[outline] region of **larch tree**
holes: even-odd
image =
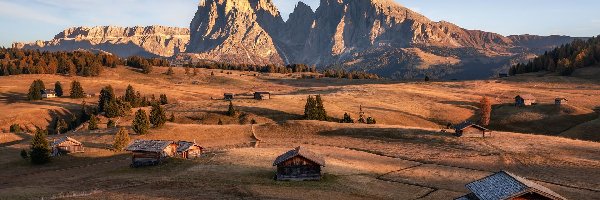
[[[491,100],[487,97],[483,97],[480,101],[479,105],[480,113],[480,124],[484,126],[488,126],[490,123],[491,119],[492,105]]]
[[[98,125],[99,121],[97,117],[95,115],[91,115],[88,126],[88,130],[97,130],[99,128]]]
[[[122,149],[126,148],[130,141],[129,133],[125,128],[121,128],[116,134],[114,140],[113,146],[113,150],[118,152],[124,150]]]

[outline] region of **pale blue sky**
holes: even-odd
[[[12,42],[21,41],[50,40],[55,34],[68,27],[77,26],[112,25],[124,26],[147,25],[161,25],[187,27],[195,12],[198,0],[0,0],[0,46],[10,46]],[[600,0],[508,0],[496,1],[474,0],[395,0],[395,1],[424,15],[435,21],[443,20],[451,22],[468,29],[477,29],[499,33],[504,35],[529,33],[530,34],[547,35],[554,34],[576,36],[595,36],[600,34]],[[273,0],[280,10],[285,19],[293,9],[297,1],[293,0]],[[319,0],[305,0],[314,10],[319,5]]]

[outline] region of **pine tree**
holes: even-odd
[[[136,106],[137,98],[136,92],[132,85],[128,85],[127,90],[126,88],[125,95],[123,97],[124,100],[128,102],[133,106]]]
[[[107,128],[115,128],[116,126],[116,122],[114,120],[110,119],[109,119],[107,123]]]
[[[94,115],[93,114],[90,118],[88,126],[88,130],[96,130],[98,129],[98,125],[99,121],[97,117]]]
[[[42,100],[42,90],[45,90],[45,86],[42,80],[38,79],[39,80],[35,80],[31,85],[29,89],[28,95],[28,99],[31,100]]]
[[[150,123],[156,128],[158,128],[162,126],[166,123],[167,120],[165,112],[163,108],[158,104],[153,104],[151,111],[150,118]]]
[[[167,94],[160,94],[159,98],[160,100],[161,105],[165,105],[169,103],[168,99],[166,95]]]
[[[371,117],[368,117],[367,120],[367,124],[376,124],[377,123],[375,119]]]
[[[64,93],[63,90],[62,85],[58,80],[55,84],[54,89],[56,93],[56,94],[58,97],[62,97]]]
[[[58,135],[59,134],[60,134],[67,129],[68,129],[68,125],[66,121],[63,119],[61,119],[57,121],[55,129]]]
[[[130,141],[129,133],[128,132],[125,128],[121,128],[116,134],[114,139],[113,148],[114,151],[121,151],[125,148],[126,148]]]
[[[327,113],[324,107],[323,101],[321,97],[321,95],[317,95],[315,99],[316,103],[316,112],[317,120],[323,121],[327,121],[328,119]]]
[[[135,117],[132,126],[132,130],[133,128],[134,132],[141,135],[146,134],[148,133],[150,126],[150,122],[148,117],[145,111],[141,109],[140,109],[136,112]]]
[[[228,108],[227,115],[231,117],[235,117],[237,115],[237,111],[235,109],[234,104],[233,106],[232,102],[231,100]]]
[[[223,123],[221,119],[219,119],[217,124],[219,125],[223,125]]]
[[[480,102],[480,115],[481,113],[480,120],[480,124],[484,126],[488,126],[490,122],[492,109],[491,104],[491,100],[487,97],[483,97]]]
[[[169,122],[175,122],[176,119],[174,113],[171,113],[171,115],[169,119]]]
[[[305,103],[304,119],[310,120],[314,120],[316,119],[315,112],[316,103],[315,99],[311,96],[308,96],[306,104]]]
[[[98,105],[98,111],[100,112],[104,112],[108,111],[106,110],[109,105],[110,104],[115,102],[116,100],[114,93],[114,91],[111,85],[108,85],[101,90]]]
[[[39,128],[36,131],[36,132],[31,141],[30,153],[31,163],[38,165],[44,164],[49,162],[51,158],[50,155],[50,149],[49,144],[47,138],[47,131]]]
[[[168,76],[174,75],[174,72],[172,67],[169,67],[166,73],[166,75],[170,75]]]
[[[71,83],[71,87],[70,96],[72,98],[83,98],[85,97],[84,94],[85,93],[82,87],[80,82],[76,81],[74,81]]]

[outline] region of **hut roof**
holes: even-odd
[[[468,121],[466,121],[462,123],[455,126],[455,130],[463,130],[469,127],[473,127],[477,129],[485,131],[490,130],[484,127]]]
[[[514,98],[519,98],[519,97],[525,100],[534,100],[536,99],[533,95],[529,94],[522,94],[517,96]]]
[[[254,93],[256,94],[270,94],[270,92],[261,91],[257,91],[257,92]]]
[[[194,142],[180,141],[178,141],[178,143],[177,152],[181,152],[189,150],[191,147],[196,146],[200,148],[201,149],[203,149],[204,148]]]
[[[561,97],[557,97],[556,99],[555,97],[555,100],[564,101],[569,101],[565,98]]]
[[[51,142],[50,145],[52,147],[57,146],[65,142],[69,141],[74,143],[78,145],[81,145],[82,143],[70,137],[66,136],[59,138]]]
[[[167,147],[170,145],[175,143],[174,141],[162,140],[136,140],[125,149],[128,151],[134,151],[155,152],[161,152]]]
[[[44,89],[46,90],[41,90],[41,94],[56,94],[56,92],[54,90],[50,89]]]
[[[322,166],[325,166],[325,162],[324,158],[317,154],[305,148],[301,147],[298,147],[285,153],[277,157],[273,164],[273,166],[275,166],[284,162],[294,157],[299,156],[314,162]]]
[[[565,198],[545,187],[521,177],[505,171],[501,171],[479,180],[467,184],[466,186],[472,193],[475,196],[480,200],[498,200],[511,199],[530,192],[534,192],[554,200],[565,200]]]

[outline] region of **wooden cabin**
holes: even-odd
[[[272,166],[277,166],[277,173],[275,179],[283,181],[297,181],[316,180],[320,180],[322,176],[321,171],[321,167],[325,165],[325,160],[321,156],[302,147],[298,147],[285,153],[276,158]]]
[[[200,157],[202,153],[204,148],[194,142],[180,141],[177,144],[177,154],[183,158],[186,159],[192,159]]]
[[[500,171],[489,176],[467,184],[466,188],[471,192],[454,200],[567,200],[564,197],[545,187],[524,178],[505,171]]]
[[[174,157],[177,153],[177,145],[174,141],[162,140],[136,140],[126,148],[127,151],[131,151],[133,153],[132,158],[132,167],[137,167],[146,166],[157,165],[164,161],[167,157]]]
[[[461,137],[486,137],[486,134],[491,134],[490,130],[484,127],[471,122],[467,121],[455,126],[455,135]]]
[[[44,89],[46,90],[41,90],[42,99],[43,98],[56,98],[57,96],[55,91],[50,89]]]
[[[224,100],[229,100],[230,101],[234,99],[234,94],[232,93],[224,93]]]
[[[72,138],[66,136],[55,140],[50,143],[50,147],[52,152],[52,156],[57,156],[64,155],[72,153],[80,153],[84,152],[84,148],[82,143]]]
[[[255,92],[254,95],[254,99],[259,100],[269,100],[271,96],[270,92]]]
[[[515,106],[530,106],[536,104],[536,99],[533,95],[529,94],[525,94],[523,95],[519,95],[515,97]]]
[[[501,78],[505,78],[509,77],[509,74],[505,73],[499,73],[498,77]]]
[[[565,98],[556,98],[555,101],[555,105],[564,105],[568,104],[568,100]]]

